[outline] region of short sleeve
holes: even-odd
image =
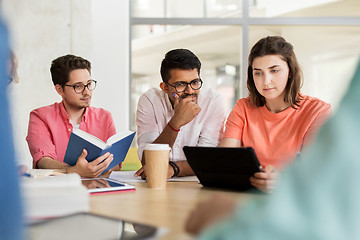
[[[332,116],[332,112],[331,105],[326,103],[324,103],[322,107],[315,113],[316,115],[315,119],[313,121],[307,131],[304,137],[303,144],[303,146],[307,146],[308,145],[313,141],[317,134],[320,129],[327,120]]]
[[[47,125],[37,113],[36,110],[30,113],[30,116],[28,130],[28,134],[26,138],[29,148],[31,154],[33,158],[33,165],[35,169],[37,161],[46,156],[55,159],[57,155],[56,152],[56,148],[54,143],[52,139],[51,133]]]
[[[245,105],[243,99],[239,99],[236,104],[230,113],[228,117],[226,122],[225,129],[224,138],[233,138],[242,141],[242,138],[245,120]]]

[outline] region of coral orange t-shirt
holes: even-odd
[[[266,106],[256,108],[252,104],[249,98],[239,99],[227,119],[224,138],[232,138],[240,140],[243,147],[250,147],[254,148],[256,154],[262,166],[272,165],[279,169],[281,169],[294,159],[303,146],[309,143],[323,123],[330,117],[332,113],[330,104],[324,102],[316,98],[303,95],[303,99],[300,102],[300,106],[296,109],[289,107],[283,111],[278,113],[273,113],[268,110]]]

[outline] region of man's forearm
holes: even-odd
[[[43,157],[36,163],[37,168],[44,169],[65,169],[69,166],[61,162],[57,161],[50,157]]]
[[[178,133],[178,132],[172,129],[167,125],[166,126],[160,135],[155,139],[153,143],[169,144],[170,148],[172,148],[177,137]]]
[[[177,161],[175,162],[178,166],[180,170],[178,177],[179,176],[185,176],[194,175],[194,173],[192,169],[189,165],[187,161],[185,160],[181,161]]]

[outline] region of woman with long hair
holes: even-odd
[[[220,146],[225,147],[253,147],[265,172],[257,173],[250,179],[252,185],[263,191],[270,191],[274,188],[278,174],[278,170],[282,169],[293,160],[305,145],[310,143],[312,138],[319,128],[331,114],[331,109],[330,105],[316,98],[301,94],[300,90],[302,86],[302,73],[292,46],[284,38],[277,36],[269,36],[258,41],[251,50],[248,60],[248,74],[247,85],[249,92],[249,97],[239,99],[227,119],[224,137]]]

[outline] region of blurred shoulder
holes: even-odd
[[[315,107],[325,109],[331,108],[331,105],[328,103],[318,98],[306,95],[302,95],[303,97],[301,101],[300,102],[300,108],[304,108]]]

